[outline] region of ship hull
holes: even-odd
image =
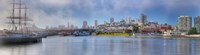
[[[38,37],[5,37],[1,38],[1,42],[4,44],[12,44],[25,43],[29,43],[40,42],[42,38],[45,38],[42,36]]]

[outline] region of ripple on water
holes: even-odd
[[[1,45],[0,48],[0,53],[4,55],[198,55],[200,51],[200,39],[196,39],[180,38],[136,38],[118,37],[97,37],[93,36],[87,37],[89,36],[76,37],[72,36],[66,37],[53,36],[55,37],[50,37],[42,39],[42,42],[40,43],[24,45],[12,46],[5,46]]]

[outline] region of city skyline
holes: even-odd
[[[147,16],[149,21],[157,21],[162,24],[167,23],[174,26],[175,25],[177,24],[178,18],[180,16],[191,16],[192,18],[196,17],[194,16],[200,16],[200,10],[199,12],[200,6],[198,2],[200,2],[199,0],[166,0],[158,0],[160,1],[154,0],[83,0],[79,0],[75,1],[71,0],[26,0],[27,4],[30,9],[28,14],[34,21],[33,23],[40,27],[45,28],[45,26],[50,26],[67,25],[68,20],[70,23],[80,27],[82,26],[82,22],[84,21],[88,21],[88,25],[94,25],[94,20],[98,20],[98,24],[103,24],[105,20],[110,20],[111,16],[112,17],[116,20],[114,21],[119,21],[123,18],[125,18],[129,16],[133,19],[135,19],[139,18],[140,14],[143,13]],[[1,5],[0,6],[0,23],[0,29],[6,28],[5,22],[6,18],[9,14],[8,10],[9,10],[10,5],[9,5],[11,2],[7,0],[0,0]],[[194,19],[192,19],[193,22],[191,23],[194,23]]]
[[[196,55],[200,54],[200,20],[200,0],[0,0],[0,51],[1,55]]]

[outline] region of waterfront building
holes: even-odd
[[[159,32],[164,33],[170,31],[172,31],[172,27],[169,25],[159,25],[158,27],[157,25],[157,30],[158,28]]]
[[[145,24],[149,21],[147,21],[147,16],[143,14],[141,14],[140,17],[140,22],[141,24]]]
[[[194,19],[194,27],[196,27],[198,33],[200,33],[200,16],[196,16]]]
[[[183,32],[185,32],[189,31],[189,30],[192,26],[192,18],[189,16],[182,16],[178,17],[178,29]]]
[[[154,33],[158,31],[158,28],[156,27],[147,26],[143,26],[139,28],[139,31],[142,33]]]
[[[171,29],[173,28],[169,25],[159,25],[153,26],[155,25],[151,26],[144,26],[140,27],[139,31],[143,33],[163,33],[169,31],[173,30]]]

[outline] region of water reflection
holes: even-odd
[[[0,55],[41,55],[40,52],[41,54],[40,50],[37,50],[41,48],[37,47],[40,45],[38,44],[24,44],[22,45],[0,45]]]
[[[200,39],[195,39],[177,38],[134,38],[116,37],[50,37],[42,40],[42,43],[26,45],[9,46],[1,45],[0,48],[0,53],[4,55],[199,55],[200,49]]]

